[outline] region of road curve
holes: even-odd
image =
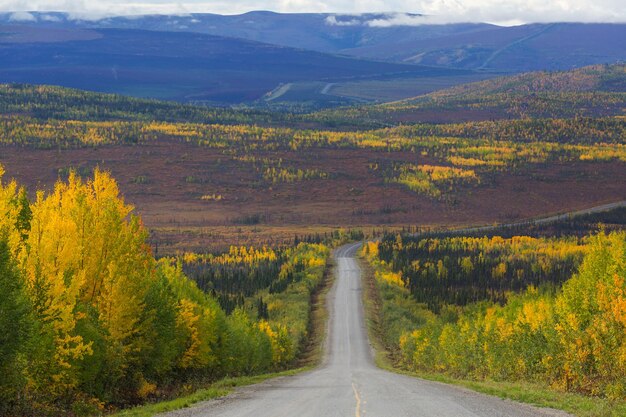
[[[201,403],[193,407],[165,414],[169,417],[335,417],[367,416],[380,417],[420,416],[425,417],[522,417],[567,416],[567,414],[556,410],[538,408],[473,392],[462,388],[400,375],[379,369],[375,366],[366,329],[362,304],[361,273],[355,254],[361,244],[350,244],[337,249],[334,254],[337,263],[335,284],[328,297],[330,320],[323,364],[315,370],[289,377],[281,377],[259,384],[243,388],[224,398]]]

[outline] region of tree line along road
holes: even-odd
[[[568,416],[565,412],[549,409],[537,408],[532,406],[481,394],[463,388],[397,374],[380,369],[375,364],[367,333],[362,302],[362,276],[356,255],[360,242],[343,246],[335,250],[334,255],[336,262],[335,283],[327,298],[330,316],[323,363],[317,369],[293,376],[276,378],[263,383],[239,389],[234,393],[223,398],[200,403],[193,407],[165,414],[169,417],[314,417],[402,417],[406,416],[441,417],[525,417]]]

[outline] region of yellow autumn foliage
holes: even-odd
[[[116,182],[108,173],[96,170],[92,179],[84,181],[71,171],[66,182],[59,181],[51,192],[37,191],[32,203],[15,181],[6,182],[0,177],[0,269],[16,275],[20,285],[11,287],[12,294],[23,295],[24,301],[16,300],[11,305],[23,308],[13,315],[32,325],[29,329],[14,326],[9,329],[11,339],[20,338],[13,349],[10,363],[2,365],[2,369],[11,372],[11,387],[0,378],[0,398],[19,396],[19,403],[0,404],[0,413],[15,414],[11,407],[18,406],[34,415],[67,415],[73,409],[103,409],[106,402],[133,403],[158,394],[161,384],[172,384],[190,377],[214,378],[227,374],[251,374],[284,367],[293,361],[307,335],[310,294],[321,281],[329,251],[324,245],[302,244],[287,250],[286,258],[297,278],[286,290],[268,297],[270,320],[258,324],[243,311],[228,317],[213,297],[205,293],[182,272],[182,262],[170,259],[155,260],[146,242],[147,232],[120,195]],[[220,255],[183,255],[186,261],[217,262],[225,266],[276,260],[278,254],[270,248],[232,247],[228,253]],[[0,324],[9,322],[12,316],[0,308]]]
[[[412,330],[406,329],[396,340],[405,364],[412,368],[434,371],[444,371],[458,376],[504,380],[541,380],[561,389],[618,399],[626,396],[626,261],[626,231],[607,234],[601,233],[590,238],[586,246],[584,260],[577,273],[564,283],[562,288],[556,295],[531,286],[523,294],[510,294],[505,305],[479,303],[465,307],[453,322],[434,316]],[[491,239],[491,245],[513,244],[521,251],[527,250],[529,244],[537,244],[533,238],[517,237],[510,240]],[[380,277],[393,274],[388,265],[369,257]],[[542,251],[559,253],[577,248],[555,245],[548,251],[549,242],[545,242]],[[475,245],[480,241],[472,238],[454,238]]]

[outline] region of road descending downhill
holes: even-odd
[[[361,273],[355,254],[361,244],[350,244],[337,249],[334,254],[337,263],[335,284],[328,297],[330,315],[329,330],[325,348],[325,358],[321,366],[314,370],[293,376],[276,378],[263,383],[243,388],[226,397],[201,403],[193,407],[169,413],[167,416],[274,417],[401,417],[405,416],[438,417],[474,417],[478,416],[501,417],[509,416],[516,417],[567,416],[565,412],[539,408],[477,393],[463,388],[419,379],[382,370],[376,367],[367,334],[362,303]]]

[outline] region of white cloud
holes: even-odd
[[[463,16],[453,16],[421,15],[395,12],[391,13],[380,13],[378,17],[368,19],[367,15],[360,15],[360,18],[352,17],[355,15],[344,15],[342,14],[332,15],[326,18],[326,24],[334,26],[360,26],[378,27],[409,26],[432,25],[442,24],[468,22],[468,18]]]
[[[47,22],[58,22],[61,20],[58,16],[45,14],[43,14],[39,16],[40,20]]]
[[[336,15],[332,15],[328,16],[325,20],[326,24],[332,26],[355,26],[362,25],[364,21],[357,19],[351,19],[347,20],[343,19],[338,20]]]
[[[410,26],[437,25],[457,23],[486,22],[506,26],[513,26],[527,23],[519,19],[493,20],[488,18],[484,20],[474,20],[469,16],[463,14],[453,15],[420,15],[404,13],[386,13],[381,17],[361,22],[364,26],[375,27]]]
[[[626,22],[626,3],[622,0],[512,0],[505,1],[497,0],[418,0],[416,3],[423,13],[432,16],[440,16],[444,24],[447,18],[452,22],[474,22],[478,21],[498,23],[513,22],[523,23],[538,22]]]
[[[37,21],[36,17],[32,14],[27,12],[22,11],[18,11],[11,14],[9,18],[10,23],[11,22],[32,22]]]
[[[372,26],[413,25],[459,22],[485,22],[506,23],[570,21],[581,22],[626,22],[626,1],[622,0],[358,0],[183,0],[177,3],[166,0],[100,0],[0,0],[0,11],[20,12],[33,11],[65,11],[80,19],[119,15],[150,14],[186,14],[194,12],[204,12],[228,14],[238,14],[253,10],[271,10],[279,12],[321,12],[339,14],[353,14],[369,12],[379,13],[393,11],[399,13],[390,13],[387,17],[373,20],[367,24]],[[328,24],[351,25],[360,24],[357,20],[329,18]],[[407,13],[423,14],[429,17],[418,17],[407,15]]]

